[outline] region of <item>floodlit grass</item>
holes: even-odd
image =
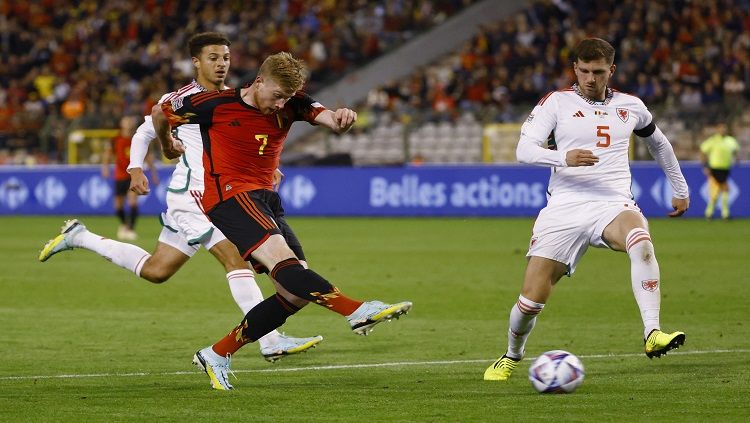
[[[368,338],[352,335],[344,318],[312,304],[290,319],[282,329],[293,336],[323,335],[326,339],[316,350],[271,364],[262,360],[256,345],[245,346],[232,361],[237,375],[232,392],[212,392],[207,377],[191,366],[192,353],[227,333],[242,317],[231,299],[221,266],[206,252],[200,252],[171,281],[155,286],[85,250],[64,252],[41,264],[37,260],[38,249],[55,233],[64,218],[32,217],[0,217],[0,334],[0,421],[343,421],[446,422],[495,421],[747,421],[749,417],[750,369],[744,359],[750,348],[749,330],[750,278],[748,271],[750,221],[651,220],[651,229],[662,274],[662,324],[665,330],[685,330],[687,345],[661,359],[648,360],[642,352],[641,324],[629,282],[629,262],[626,255],[590,248],[574,276],[560,281],[528,344],[528,357],[508,383],[483,382],[482,371],[504,351],[509,309],[518,296],[532,219],[290,219],[305,247],[310,265],[351,297],[389,301],[412,300],[415,308],[403,319],[378,326]],[[584,385],[571,395],[539,395],[531,388],[525,373],[531,357],[549,349],[566,349],[580,356],[587,370]],[[140,246],[152,250],[159,228],[157,219],[145,216],[139,223]],[[114,218],[91,217],[83,219],[90,229],[105,236],[115,236]],[[257,277],[265,294],[272,291],[266,276]]]

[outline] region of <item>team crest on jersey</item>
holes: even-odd
[[[618,108],[616,109],[617,115],[625,124],[628,121],[629,117],[629,111],[626,109],[622,108]]]
[[[650,279],[648,280],[643,280],[642,283],[642,288],[647,291],[652,292],[654,292],[657,288],[658,290],[659,282],[657,279]]]
[[[230,191],[232,188],[232,186],[228,184],[225,187],[225,191]]]

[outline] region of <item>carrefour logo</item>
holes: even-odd
[[[112,193],[112,189],[108,181],[99,176],[92,176],[82,182],[78,190],[78,194],[83,203],[95,209],[98,209],[110,199]]]
[[[48,176],[38,183],[34,190],[35,197],[40,204],[48,209],[53,209],[62,203],[67,195],[67,190],[64,184],[58,179],[52,176]]]
[[[284,182],[281,188],[280,193],[285,203],[290,205],[296,209],[302,208],[310,204],[310,203],[316,194],[316,188],[312,181],[306,177],[298,175]]]
[[[11,177],[5,181],[0,186],[0,203],[10,209],[13,210],[19,207],[25,203],[28,197],[29,191],[24,182],[15,177]]]

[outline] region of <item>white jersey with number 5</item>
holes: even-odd
[[[522,127],[518,150],[519,161],[552,167],[548,190],[551,201],[576,201],[634,199],[631,190],[631,177],[628,152],[631,135],[635,131],[645,128],[652,123],[652,116],[640,98],[607,88],[604,101],[592,101],[579,92],[578,86],[550,93],[540,100]],[[600,161],[593,166],[567,167],[564,155],[572,149],[591,150]],[[548,142],[557,151],[546,150]],[[668,175],[673,183],[680,184]],[[677,162],[672,151],[672,158]]]

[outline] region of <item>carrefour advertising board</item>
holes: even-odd
[[[377,168],[313,167],[283,169],[286,177],[280,190],[287,214],[303,216],[533,216],[546,204],[546,189],[550,169],[518,165],[492,166],[434,166]],[[97,166],[83,167],[26,167],[0,166],[0,215],[106,215],[112,213],[113,182],[101,177]],[[647,216],[664,216],[670,209],[672,191],[660,168],[655,163],[632,163],[633,178],[631,190],[641,208]],[[750,217],[750,166],[739,165],[731,171],[729,199],[733,217]],[[691,206],[687,216],[702,217],[708,196],[708,186],[699,163],[683,163],[682,168],[691,190]],[[158,214],[166,207],[165,196],[171,168],[160,168],[161,184],[153,188],[151,194],[140,198],[142,214]]]

